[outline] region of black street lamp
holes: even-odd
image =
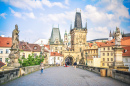
[[[85,53],[86,55],[86,66],[87,64],[87,53]]]

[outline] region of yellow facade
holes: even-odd
[[[101,65],[100,63],[101,67],[108,68],[108,67],[113,65],[114,59],[114,51],[112,50],[112,46],[108,46],[104,47],[101,47],[101,52],[100,50],[101,54]]]

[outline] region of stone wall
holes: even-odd
[[[99,67],[95,67],[83,65],[77,65],[77,68],[79,68],[91,71],[96,73],[101,74],[101,70],[104,69],[107,71],[105,73],[107,74],[105,76],[114,78],[115,79],[119,80],[126,83],[130,84],[130,72],[121,71],[113,69],[103,68]]]
[[[38,65],[34,66],[32,66],[17,68],[9,70],[1,71],[0,72],[0,84],[4,83],[17,78],[24,75],[34,72],[38,70],[40,70],[40,66]],[[57,65],[54,64],[44,64],[44,68],[47,68],[52,67]]]

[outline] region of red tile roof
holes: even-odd
[[[96,42],[97,46],[100,47],[105,43],[102,42]]]
[[[27,42],[20,42],[19,45],[19,49],[25,51],[40,52],[41,52],[41,46],[37,44],[31,44]],[[44,52],[50,52],[48,50],[44,49]],[[36,46],[36,50],[35,48]]]
[[[0,68],[5,65],[7,64],[4,64],[4,63],[0,61]]]
[[[94,43],[88,43],[90,48],[91,46],[92,48],[92,44]]]
[[[121,40],[121,45],[124,46],[122,45],[129,46],[130,44],[130,37],[123,37]],[[102,46],[104,47],[105,46],[111,46],[115,45],[115,39],[113,39],[110,41],[105,42]]]
[[[0,47],[11,47],[12,45],[12,38],[10,37],[0,37]]]
[[[50,45],[43,45],[46,47],[50,50]]]
[[[126,46],[128,47],[122,47],[125,49],[121,52],[123,52],[122,56],[130,56],[130,46]],[[125,53],[125,51],[126,51],[126,52]]]
[[[63,55],[57,52],[51,52],[51,56],[63,56]]]

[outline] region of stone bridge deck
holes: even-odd
[[[41,76],[40,71],[35,72],[31,74],[21,77],[7,83],[2,85],[3,86],[130,86],[130,85],[124,83],[120,81],[107,77],[100,77],[100,75],[92,72],[90,72],[86,70],[78,69],[77,67],[76,71],[73,67],[69,66],[71,67],[52,67],[44,70],[44,72]]]

